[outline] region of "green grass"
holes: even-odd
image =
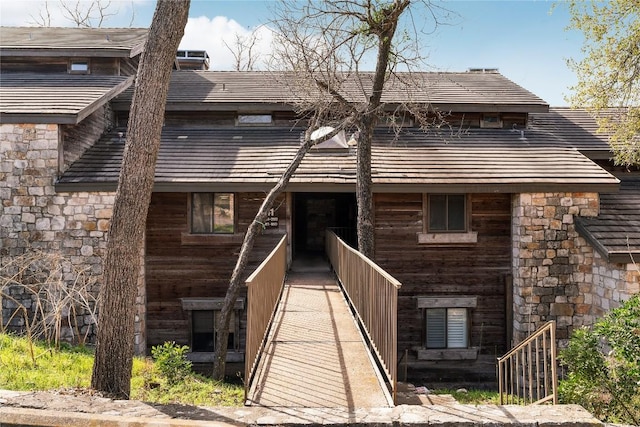
[[[88,348],[63,345],[56,349],[43,342],[33,342],[33,350],[26,338],[0,333],[0,387],[12,390],[26,391],[51,390],[89,387],[93,363],[93,352]],[[131,385],[131,399],[158,403],[174,403],[209,406],[242,406],[244,395],[243,386],[216,381],[194,373],[187,376],[178,384],[170,385],[160,374],[151,359],[135,357]]]
[[[453,396],[459,403],[464,404],[480,405],[485,404],[492,404],[499,405],[499,392],[488,390],[479,390],[469,389],[467,393],[461,392],[451,389],[438,389],[430,392],[437,395],[442,394],[448,394]]]

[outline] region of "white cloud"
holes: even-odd
[[[256,36],[256,43],[253,50],[258,56],[258,68],[264,68],[262,65],[269,55],[273,38],[273,33],[268,27],[262,26],[255,28],[246,28],[234,20],[222,16],[218,16],[211,19],[205,16],[190,18],[185,28],[185,33],[180,45],[180,49],[206,50],[210,58],[210,70],[232,70],[236,68],[233,54],[224,44],[234,47],[237,35],[248,40],[254,33]]]

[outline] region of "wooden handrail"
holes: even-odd
[[[245,282],[247,289],[247,325],[245,359],[245,402],[252,383],[257,365],[268,335],[284,284],[287,266],[286,248],[287,236],[285,235],[269,255],[249,277]]]
[[[327,229],[326,238],[326,250],[333,268],[346,295],[369,341],[371,349],[381,366],[384,375],[390,386],[394,402],[396,397],[397,385],[397,309],[398,291],[402,284],[361,253],[347,245],[331,231]]]
[[[557,385],[558,387],[556,352],[555,321],[548,321],[534,333],[503,356],[498,359],[498,375],[500,399],[500,404],[511,403],[540,404],[550,401],[557,405],[558,400]]]

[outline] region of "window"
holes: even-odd
[[[196,352],[213,352],[215,349],[216,335],[216,330],[220,312],[211,310],[196,310],[192,312],[191,351]],[[229,336],[227,345],[227,349],[236,350],[235,336],[236,325],[235,314],[231,316],[229,331]]]
[[[432,308],[425,310],[426,324],[425,348],[468,348],[468,312],[466,308]]]
[[[273,122],[271,114],[240,114],[237,118],[237,124],[246,126],[257,125],[271,125]]]
[[[469,295],[450,296],[417,296],[417,308],[423,311],[423,340],[420,347],[416,349],[418,360],[473,360],[477,358],[478,348],[472,347],[470,341],[472,310],[477,307],[477,296]]]
[[[69,73],[76,74],[88,74],[89,70],[89,62],[85,60],[72,60],[69,64]]]
[[[496,113],[486,113],[482,115],[480,123],[480,128],[502,128],[503,126],[500,114]]]
[[[428,197],[428,231],[435,232],[463,232],[467,230],[466,196],[458,194],[454,195],[440,194],[430,194]]]
[[[233,234],[235,230],[234,193],[192,193],[191,206],[191,232],[195,234]]]

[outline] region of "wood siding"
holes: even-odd
[[[3,72],[28,72],[48,74],[53,73],[68,73],[68,69],[71,58],[67,57],[3,57],[0,69]],[[88,58],[78,57],[73,60],[80,61],[86,60],[89,64],[89,74],[96,75],[121,75],[125,76],[134,75],[137,70],[137,59],[101,58]]]
[[[442,246],[418,244],[417,234],[423,232],[423,199],[421,194],[375,194],[376,262],[402,283],[398,305],[398,350],[415,349],[423,344],[423,323],[422,312],[417,306],[417,296],[477,296],[477,307],[471,310],[471,347],[481,347],[483,353],[492,354],[505,350],[506,332],[506,318],[505,281],[510,271],[510,194],[471,194],[471,230],[478,233],[477,244]]]
[[[103,106],[77,125],[62,125],[63,155],[61,159],[64,163],[60,165],[60,170],[64,171],[101,137],[104,131],[113,125],[113,119],[111,110],[107,106]]]
[[[189,345],[188,318],[183,310],[180,298],[191,297],[224,297],[242,240],[241,232],[234,239],[223,236],[217,241],[209,237],[205,243],[182,243],[182,235],[188,231],[188,193],[153,193],[147,223],[145,268],[146,272],[147,314],[147,348],[170,340],[182,345]],[[286,208],[283,197],[276,203],[279,220],[279,228],[266,229],[256,242],[246,277],[250,274],[275,246],[286,229]],[[244,232],[265,197],[263,193],[236,193],[237,231]],[[240,345],[244,348],[246,324],[246,315],[241,312]]]

